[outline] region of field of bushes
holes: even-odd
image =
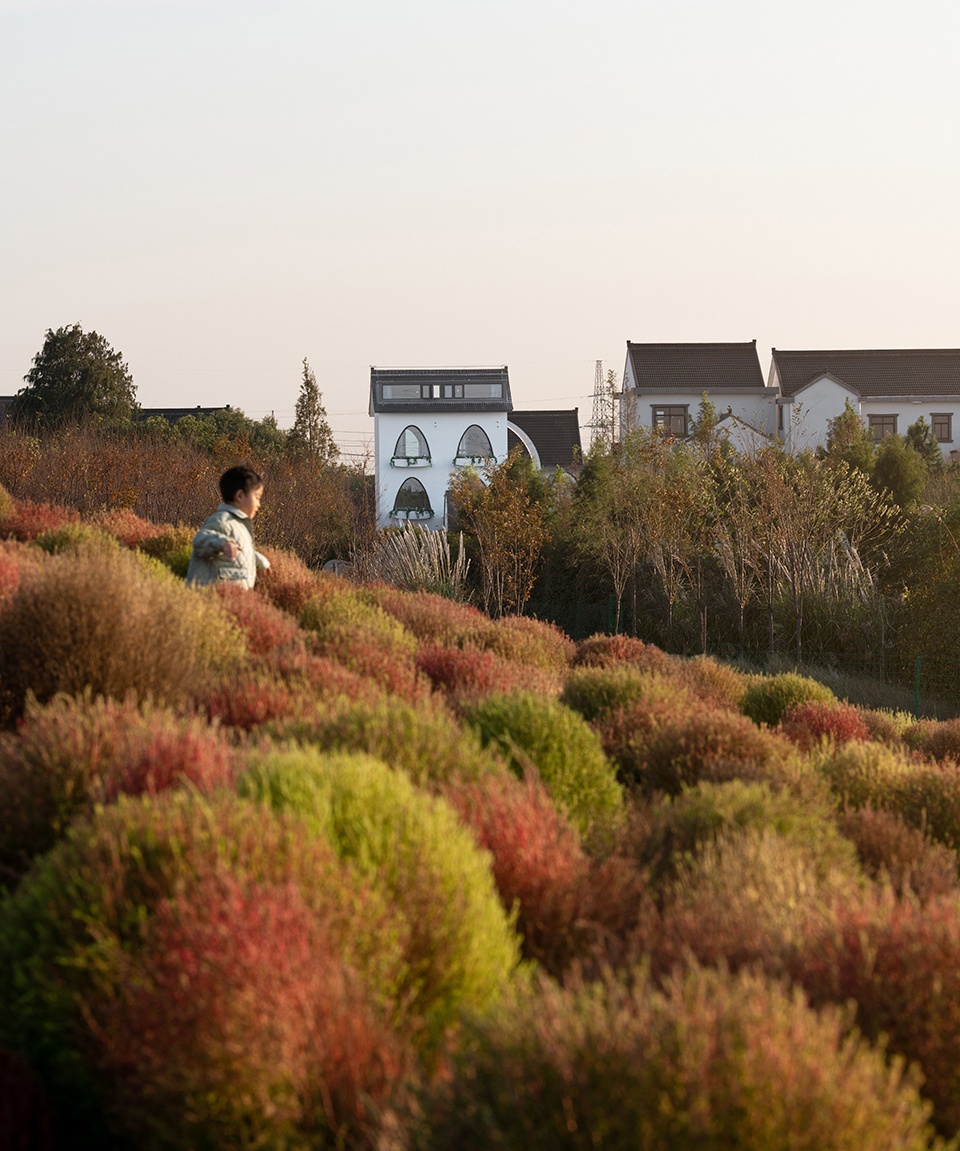
[[[598,635],[575,644],[555,627],[526,617],[491,618],[451,599],[318,573],[290,552],[266,548],[272,566],[251,593],[184,586],[190,532],[121,511],[87,515],[0,494],[0,1141],[9,1148],[449,1151],[454,1148],[754,1151],[915,1151],[956,1146],[960,1122],[960,724],[854,707],[799,674],[747,675],[708,657],[681,659],[633,637]]]

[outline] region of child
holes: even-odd
[[[212,515],[208,517],[192,541],[192,552],[186,578],[189,584],[207,584],[223,581],[248,589],[254,588],[257,570],[269,568],[269,560],[255,551],[251,522],[258,512],[264,488],[263,479],[251,468],[243,465],[230,468],[220,477],[219,486],[223,501]]]

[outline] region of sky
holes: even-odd
[[[314,369],[337,442],[349,460],[370,450],[369,367],[508,364],[516,408],[578,408],[587,446],[596,360],[622,374],[627,341],[756,341],[765,373],[771,348],[959,347],[960,328],[960,5],[943,0],[656,0],[269,0],[0,0],[0,395],[18,391],[47,330],[75,323],[100,333],[124,357],[143,407],[233,404],[255,419],[274,412],[282,427],[291,425],[305,357]]]

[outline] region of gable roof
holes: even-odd
[[[699,393],[716,390],[764,390],[765,384],[754,340],[744,343],[627,343],[628,355],[637,389],[644,392],[682,391]]]
[[[514,424],[529,437],[536,447],[542,469],[569,468],[580,462],[582,452],[578,414],[578,408],[569,410],[513,411],[510,416],[508,427],[508,452],[523,442],[509,429],[509,424]]]
[[[960,349],[918,349],[785,351],[773,348],[772,354],[771,384],[778,380],[783,397],[791,397],[815,379],[828,375],[842,383],[862,397],[939,396],[960,396]]]
[[[481,411],[510,412],[512,408],[508,367],[410,368],[383,368],[371,367],[370,414],[383,413]]]

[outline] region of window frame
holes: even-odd
[[[428,441],[421,429],[415,424],[406,424],[400,433],[397,439],[391,459],[391,465],[395,467],[424,467],[430,465],[432,459]],[[400,454],[401,442],[408,432],[414,433],[418,440],[418,445],[425,450],[414,455]]]
[[[409,519],[422,520],[429,519],[434,516],[434,512],[430,504],[429,495],[421,481],[414,477],[408,477],[398,487],[390,514],[391,518],[411,520]],[[401,496],[405,488],[409,491],[414,490],[412,485],[416,485],[423,497],[423,507],[410,503],[400,503]]]
[[[953,443],[952,426],[953,412],[938,412],[936,413],[931,413],[931,430],[934,437],[938,443]],[[939,420],[945,422],[946,435],[941,435],[937,433],[937,424]]]
[[[886,413],[884,414],[868,414],[868,429],[875,444],[879,444],[888,435],[897,435],[898,414],[894,413]]]
[[[496,457],[490,437],[486,430],[479,424],[473,423],[466,428],[459,439],[454,463],[459,466],[494,461]],[[477,454],[464,451],[464,442],[468,434],[475,429],[483,436],[489,450],[489,454]]]
[[[690,423],[689,404],[651,404],[651,427],[656,431],[678,438],[686,437],[689,433]],[[671,423],[676,420],[682,420],[682,430],[678,430]]]

